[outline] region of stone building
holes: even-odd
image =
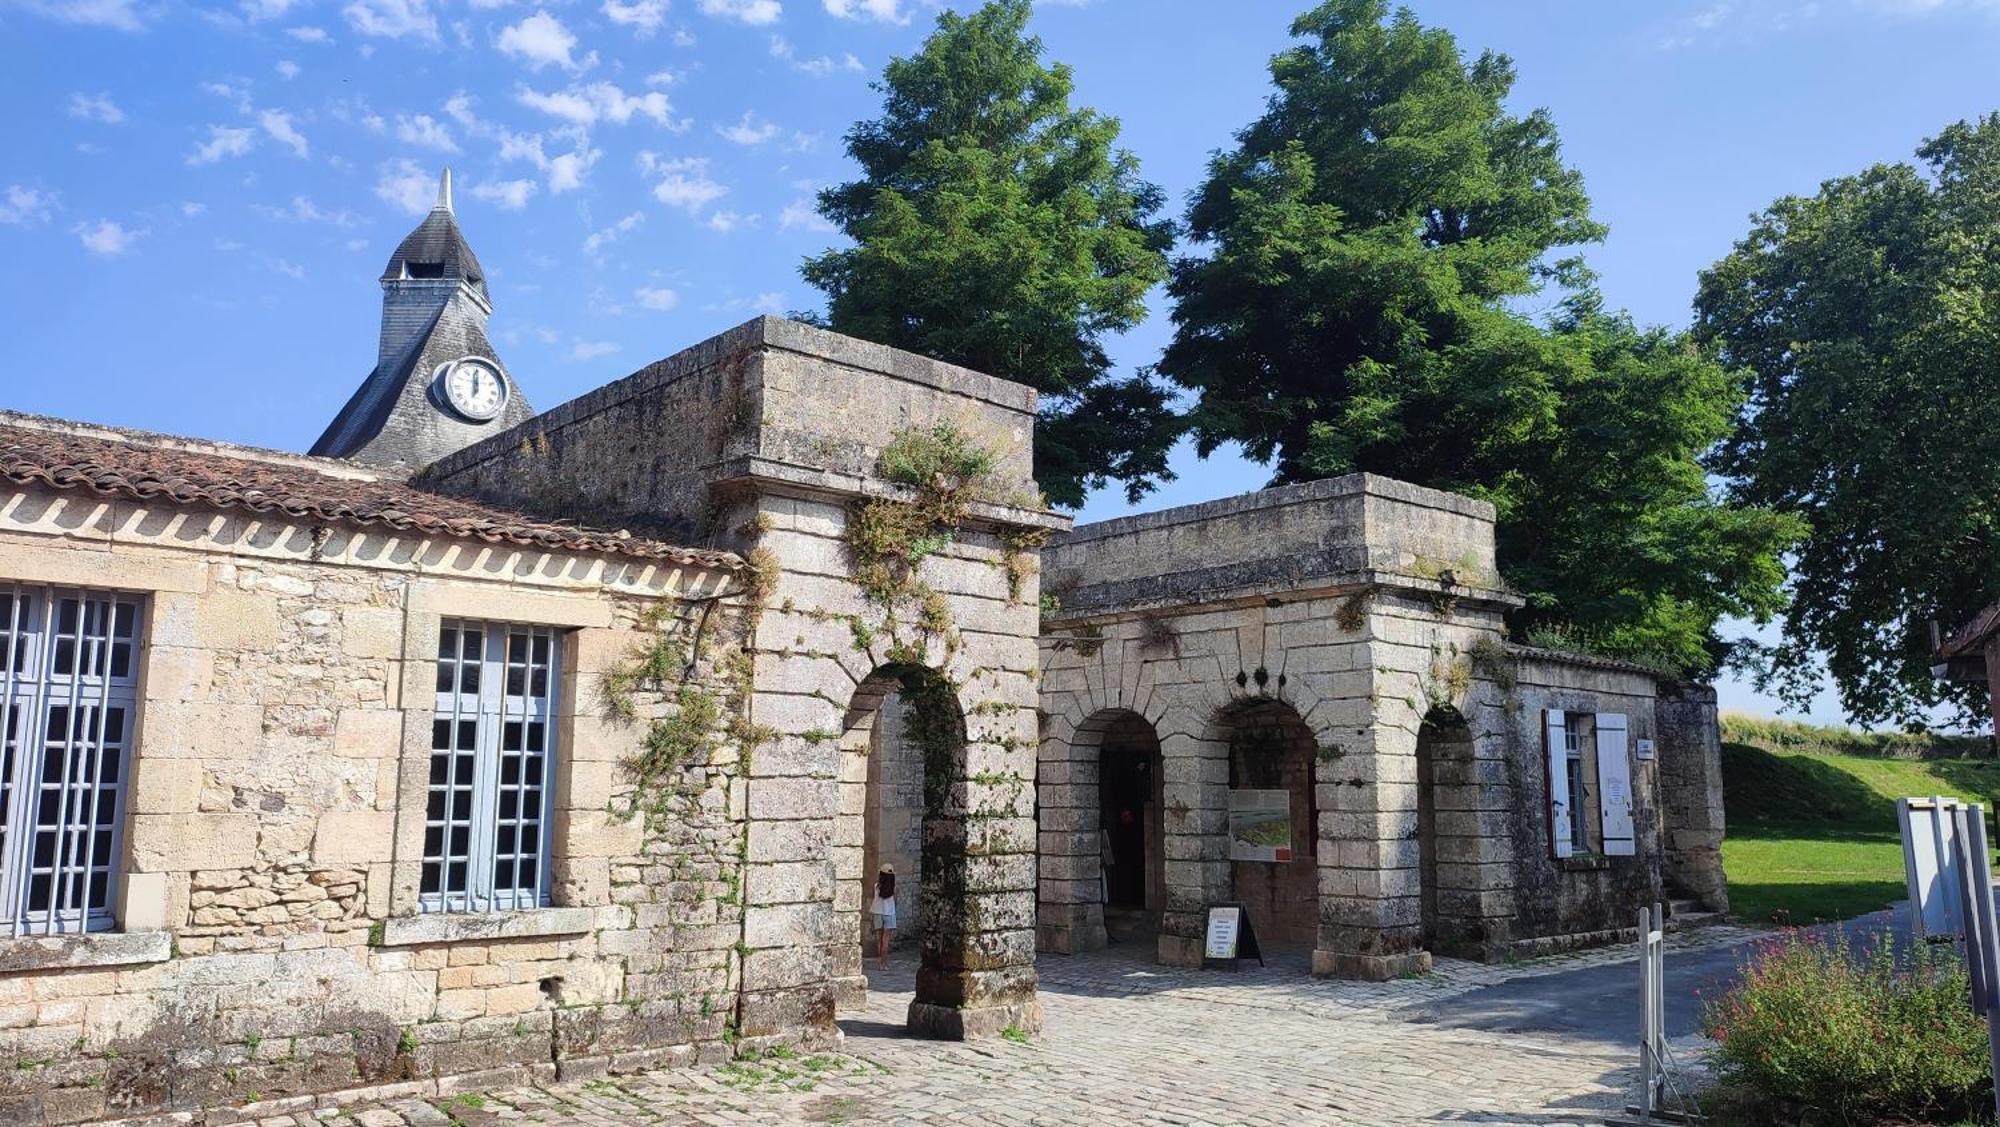
[[[1434,949],[1486,956],[1613,933],[1664,887],[1723,905],[1713,699],[1628,666],[1507,646],[1487,507],[1446,494],[1359,475],[1069,530],[1031,482],[1034,393],[996,378],[778,319],[762,317],[548,411],[534,414],[483,333],[491,301],[445,190],[388,264],[377,366],[308,456],[0,413],[0,1122],[64,1122],[363,1089],[433,1092],[724,1058],[749,1046],[833,1043],[837,1010],[863,996],[864,886],[880,862],[895,864],[920,966],[910,1026],[943,1038],[1037,1029],[1035,957],[1103,943],[1107,903],[1156,931],[1163,961],[1197,963],[1205,909],[1237,901],[1268,941],[1312,947],[1315,972],[1376,978],[1422,967]]]

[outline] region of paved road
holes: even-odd
[[[1580,1043],[1631,1045],[1637,1038],[1639,987],[1635,961],[1521,977],[1416,1006],[1402,1014],[1407,1020],[1450,1028],[1491,1032],[1545,1034]],[[1668,1038],[1681,1039],[1698,1034],[1702,998],[1713,998],[1728,988],[1749,948],[1738,942],[1669,948],[1664,959]],[[1838,932],[1855,941],[1872,941],[1885,934],[1907,934],[1908,901],[1901,901],[1884,911],[1820,929],[1824,934]]]

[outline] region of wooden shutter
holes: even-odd
[[[1563,858],[1572,856],[1573,846],[1570,837],[1569,811],[1571,798],[1569,794],[1565,744],[1565,713],[1561,710],[1546,710],[1545,715],[1545,761],[1548,784],[1548,819],[1554,857]]]
[[[1608,856],[1630,856],[1635,854],[1634,827],[1627,718],[1624,714],[1600,713],[1596,717],[1596,761],[1600,795],[1600,806],[1603,853]]]

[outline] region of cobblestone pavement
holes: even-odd
[[[1590,1124],[1624,1103],[1635,1073],[1632,1047],[1592,1039],[1447,1028],[1411,1019],[1456,995],[1500,983],[1633,959],[1629,946],[1500,967],[1440,959],[1435,975],[1375,984],[1312,980],[1302,951],[1232,974],[1158,968],[1130,944],[1074,959],[1047,955],[1039,962],[1047,1027],[1031,1042],[940,1043],[906,1038],[901,1023],[912,992],[913,954],[876,977],[865,1012],[843,1016],[844,1051],[481,1094],[318,1107],[246,1108],[241,1122],[270,1127],[430,1127],[522,1122],[574,1127],[623,1125],[878,1124],[1120,1125],[1124,1124],[1369,1125],[1434,1123]],[[1670,951],[1741,943],[1759,933],[1735,928],[1713,928],[1670,939]]]

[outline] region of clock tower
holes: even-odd
[[[453,209],[450,170],[443,171],[436,204],[422,222],[399,243],[380,280],[384,292],[377,364],[312,448],[311,454],[344,458],[411,475],[442,456],[516,425],[533,414],[484,332],[492,308],[483,269],[459,229]]]

